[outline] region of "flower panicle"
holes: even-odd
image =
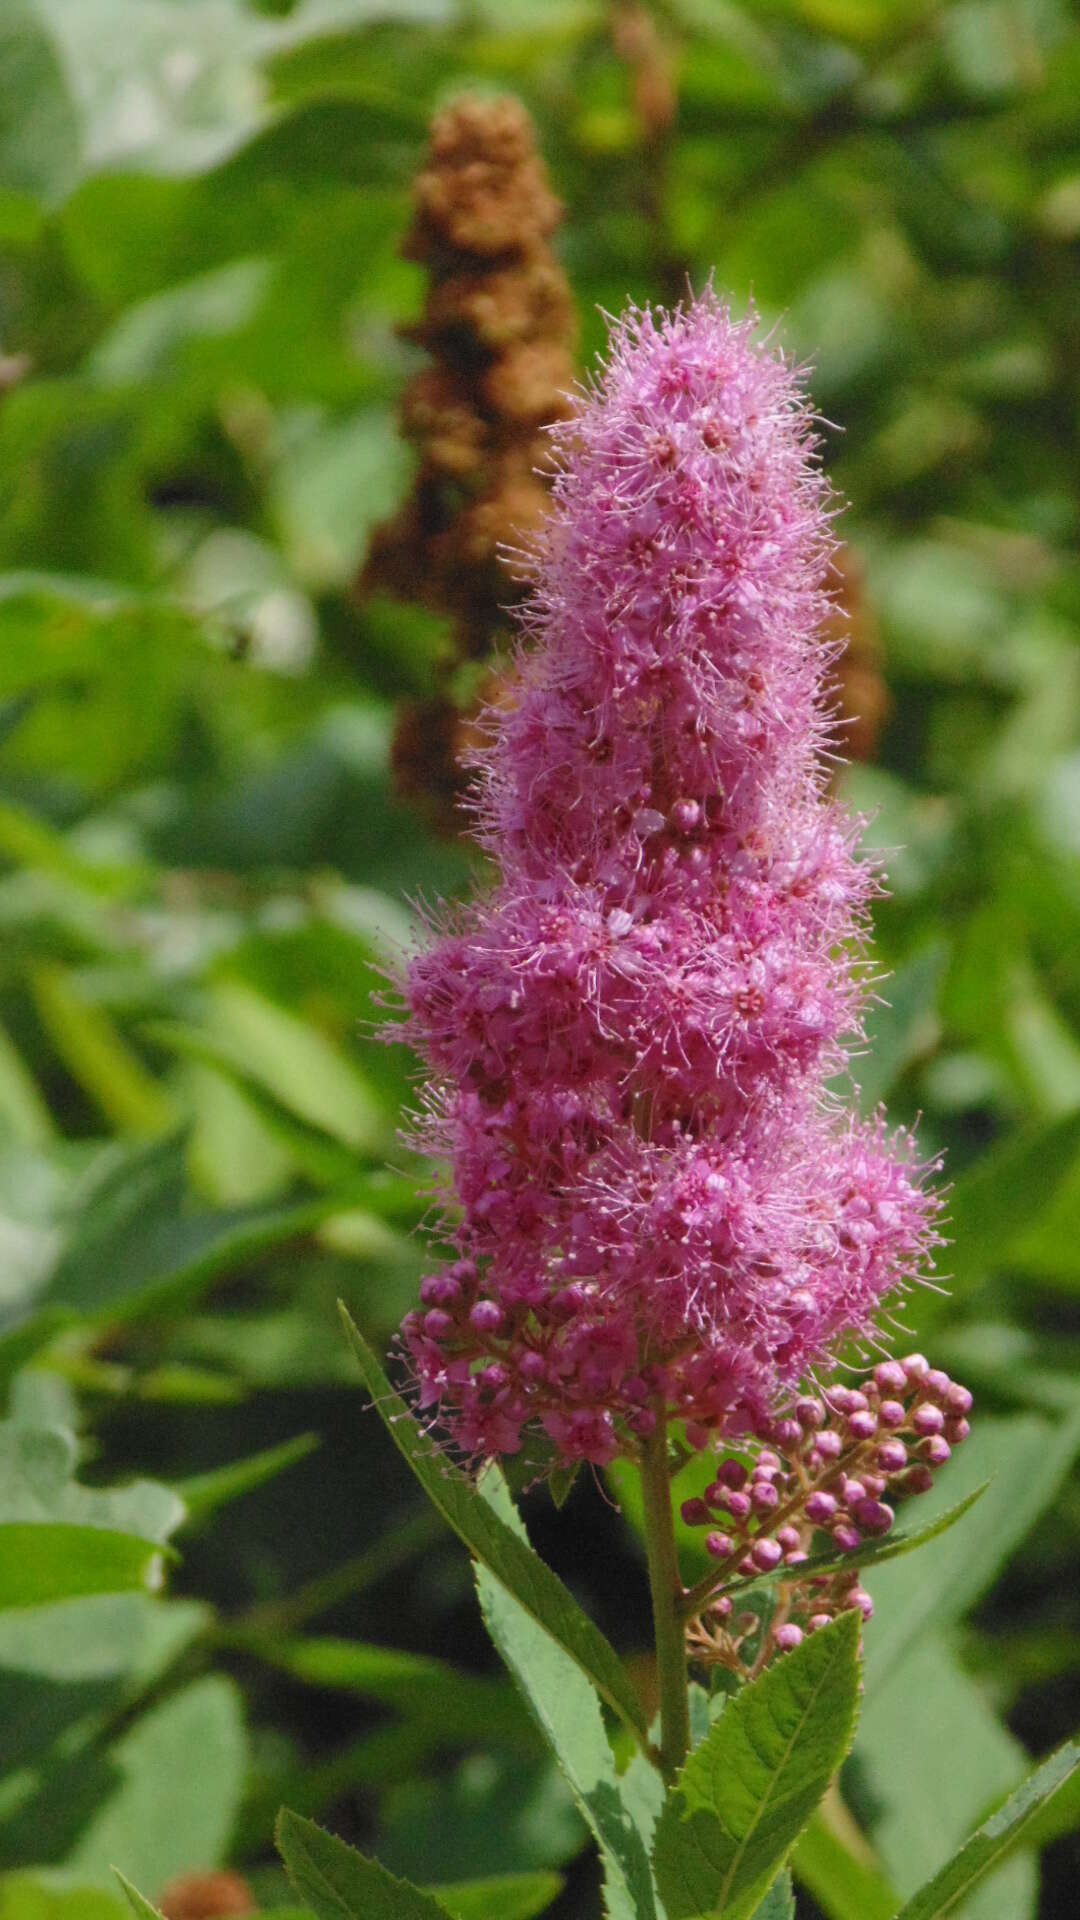
[[[558,460],[551,513],[535,540],[534,582],[515,682],[489,713],[477,770],[477,834],[500,868],[499,883],[455,915],[408,969],[408,1032],[430,1070],[424,1139],[445,1157],[459,1211],[446,1222],[457,1257],[427,1279],[402,1331],[421,1400],[470,1456],[515,1451],[530,1424],[543,1425],[560,1459],[602,1462],[638,1447],[660,1421],[681,1420],[699,1443],[767,1430],[780,1407],[850,1339],[868,1334],[880,1303],[932,1269],[938,1205],[910,1137],[848,1111],[828,1084],[850,1067],[868,987],[864,942],[879,873],[859,852],[860,825],[828,791],[829,677],[837,645],[827,637],[831,507],[802,380],[711,292],[668,315],[635,308],[614,326],[607,364],[552,436]]]

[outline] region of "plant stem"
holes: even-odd
[[[661,1766],[666,1779],[671,1780],[682,1765],[689,1751],[689,1715],[688,1682],[684,1629],[679,1607],[682,1591],[674,1535],[671,1488],[668,1469],[666,1424],[661,1419],[642,1451],[642,1475],[645,1535],[661,1702]]]

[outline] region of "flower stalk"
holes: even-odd
[[[661,1716],[661,1769],[669,1782],[681,1768],[689,1750],[689,1711],[687,1655],[681,1606],[682,1590],[674,1533],[666,1426],[661,1418],[642,1450],[641,1463],[646,1551],[653,1615]]]

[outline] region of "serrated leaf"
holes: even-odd
[[[790,1874],[785,1869],[778,1877],[753,1915],[753,1920],[795,1920],[795,1910],[794,1889]]]
[[[341,1316],[371,1398],[390,1434],[437,1509],[478,1561],[488,1568],[542,1628],[569,1654],[603,1699],[642,1744],[648,1743],[643,1711],[624,1666],[600,1630],[587,1617],[562,1582],[501,1519],[468,1479],[418,1426],[401,1397],[393,1391],[378,1361],[342,1304]]]
[[[276,1840],[291,1881],[300,1897],[309,1903],[318,1920],[446,1920],[448,1909],[428,1894],[391,1874],[374,1859],[369,1859],[313,1823],[283,1808],[276,1826]]]
[[[693,1920],[697,1915],[722,1911],[726,1920],[748,1920],[780,1868],[846,1754],[854,1730],[859,1668],[860,1617],[848,1612],[814,1634],[732,1698],[706,1740],[691,1755],[667,1797],[657,1828],[653,1857],[658,1887],[670,1920]]]
[[[656,1907],[648,1859],[641,1833],[629,1819],[620,1795],[612,1752],[603,1724],[598,1697],[573,1660],[485,1568],[477,1569],[477,1586],[485,1622],[497,1649],[516,1679],[558,1761],[577,1802],[599,1844],[604,1865],[609,1914],[641,1920],[656,1920]]]
[[[905,1905],[896,1920],[943,1920],[956,1912],[981,1880],[1001,1862],[1080,1766],[1080,1741],[1069,1740],[1036,1769],[996,1812],[974,1833],[957,1855]]]

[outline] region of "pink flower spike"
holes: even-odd
[[[822,755],[831,745],[825,689],[836,649],[825,640],[831,509],[801,376],[710,291],[670,314],[633,308],[613,327],[606,363],[551,438],[557,472],[551,512],[535,543],[519,658],[475,749],[476,835],[500,875],[492,889],[445,916],[403,981],[408,1021],[393,1031],[423,1055],[429,1075],[413,1140],[448,1166],[449,1293],[424,1280],[424,1314],[408,1316],[401,1331],[419,1402],[472,1460],[517,1451],[526,1428],[543,1427],[560,1462],[635,1458],[657,1422],[677,1424],[695,1450],[757,1437],[794,1454],[811,1435],[822,1463],[877,1429],[863,1391],[832,1394],[846,1432],[828,1426],[824,1401],[800,1392],[853,1339],[869,1337],[881,1301],[918,1278],[936,1242],[935,1203],[911,1139],[840,1108],[827,1090],[859,1043],[867,985],[863,945],[878,872],[859,852],[860,822],[829,794]],[[914,1381],[910,1362],[880,1362],[873,1398]],[[727,1509],[741,1519],[770,1497],[728,1482]]]

